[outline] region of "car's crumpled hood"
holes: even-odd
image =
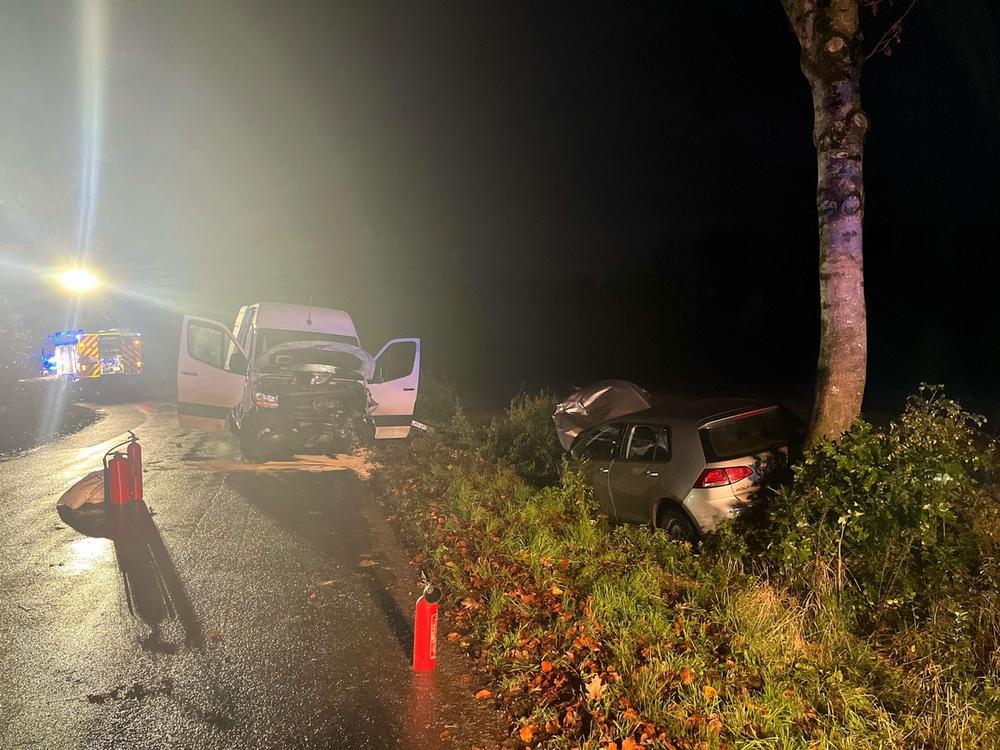
[[[575,438],[583,431],[611,419],[650,408],[651,404],[650,394],[638,385],[625,380],[603,380],[585,387],[573,393],[557,405],[552,418],[561,444],[565,450],[569,450]]]
[[[297,341],[278,345],[262,353],[256,360],[256,368],[259,370],[270,363],[274,366],[282,366],[273,361],[274,356],[286,352],[297,352],[305,350],[311,350],[329,352],[340,352],[353,356],[353,360],[349,359],[339,367],[358,373],[367,381],[374,377],[375,361],[371,355],[359,347],[349,344],[326,341]]]

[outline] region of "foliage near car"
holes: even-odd
[[[732,527],[710,539],[698,554],[643,526],[613,526],[600,516],[580,475],[566,470],[559,483],[537,489],[511,469],[510,452],[455,447],[438,435],[393,452],[380,471],[385,495],[417,547],[416,561],[445,585],[450,633],[495,680],[491,695],[511,716],[511,742],[521,747],[800,748],[990,747],[1000,742],[997,684],[997,613],[983,580],[962,599],[957,591],[996,563],[981,527],[992,519],[985,506],[988,454],[964,411],[938,394],[925,394],[889,429],[858,424],[841,444],[822,444],[807,454],[792,487],[771,502],[772,527],[747,538]],[[526,399],[521,398],[508,425],[524,417]],[[866,500],[874,506],[871,519],[856,513]],[[879,563],[886,555],[896,574],[883,575]],[[965,521],[975,529],[945,541]],[[956,581],[946,580],[949,565],[960,565]],[[909,498],[920,505],[899,517]]]
[[[555,396],[546,391],[533,394],[521,393],[512,400],[506,410],[494,416],[490,421],[483,440],[485,455],[514,469],[529,482],[538,485],[549,484],[558,480],[560,472],[563,452],[556,437],[552,423],[552,416],[557,400]]]

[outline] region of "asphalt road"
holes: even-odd
[[[417,676],[408,667],[415,574],[392,540],[364,482],[351,469],[304,461],[303,469],[251,470],[238,462],[236,442],[230,435],[180,431],[170,404],[106,406],[107,415],[94,426],[16,459],[0,462],[0,747],[75,748],[415,748],[492,746],[500,728],[493,710],[475,702],[462,657],[445,649],[438,672]],[[61,520],[55,502],[74,480],[98,466],[104,452],[126,429],[136,429],[144,447],[147,512],[136,508],[110,538],[84,535]]]

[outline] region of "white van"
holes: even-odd
[[[183,320],[178,365],[178,415],[181,426],[212,430],[224,429],[227,424],[238,432],[244,456],[253,459],[303,449],[343,450],[365,440],[408,437],[419,386],[420,338],[391,339],[373,357],[361,348],[354,322],[346,311],[283,303],[258,303],[241,308],[231,332],[223,323],[187,315]]]

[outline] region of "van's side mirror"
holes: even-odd
[[[248,369],[248,361],[246,356],[241,352],[237,350],[231,355],[228,370],[229,372],[246,375]]]

